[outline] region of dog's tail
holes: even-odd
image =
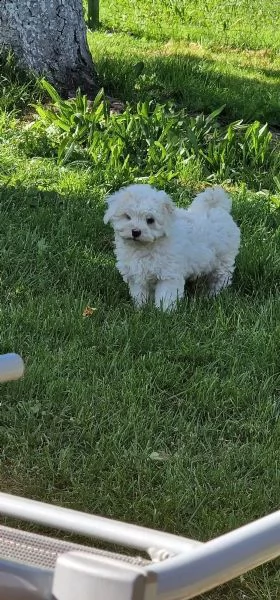
[[[217,187],[208,188],[203,192],[197,195],[190,206],[188,210],[195,211],[205,211],[216,208],[220,208],[230,213],[231,212],[232,204],[230,197],[226,193],[223,188],[216,186]]]

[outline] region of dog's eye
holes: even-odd
[[[150,225],[154,223],[155,221],[156,220],[152,217],[148,217],[146,220],[147,224]]]
[[[124,215],[124,216],[127,220],[131,220],[131,217],[127,214]]]

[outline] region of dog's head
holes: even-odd
[[[150,243],[168,234],[168,231],[174,210],[174,205],[168,195],[163,191],[159,191],[148,185],[135,184],[121,189],[107,198],[108,207],[104,217],[104,223],[111,223],[115,232],[124,239],[145,243]]]

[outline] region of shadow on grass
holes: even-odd
[[[262,310],[263,298],[270,295],[275,277],[277,229],[279,222],[265,199],[235,197],[234,215],[242,227],[244,239],[233,290],[222,299],[209,303],[209,311],[199,301],[191,310],[193,319],[186,319],[184,311],[156,319],[154,313],[142,318],[131,309],[130,318],[119,319],[118,304],[123,308],[127,292],[116,270],[112,249],[112,232],[103,225],[103,194],[64,194],[41,190],[34,184],[7,186],[0,190],[1,286],[2,330],[7,350],[13,344],[28,362],[25,379],[6,388],[2,400],[3,441],[2,482],[9,473],[5,489],[58,503],[139,523],[205,539],[271,510],[277,500],[277,474],[271,456],[277,456],[279,439],[272,401],[276,398],[277,332],[274,326],[276,309],[265,316],[256,341],[254,328],[257,312]],[[99,299],[104,305],[91,322],[81,319],[80,298]],[[247,291],[249,268],[252,299],[240,328],[238,324]],[[158,464],[151,460],[151,452],[168,450],[168,460]],[[255,267],[256,253],[260,257],[262,271],[266,273],[266,281]],[[260,480],[271,495],[258,494]],[[244,495],[250,485],[251,496],[243,505]]]
[[[43,191],[35,187],[13,186],[0,187],[1,222],[0,226],[1,248],[0,266],[2,277],[1,295],[4,299],[7,295],[16,294],[20,300],[26,289],[39,296],[52,290],[56,293],[71,294],[75,297],[83,294],[93,301],[99,300],[107,304],[118,303],[126,294],[126,289],[114,265],[112,235],[103,224],[104,204],[86,195],[61,195],[54,191]]]
[[[24,113],[30,111],[30,104],[37,101],[43,95],[36,80],[30,73],[28,74],[18,65],[13,55],[4,51],[0,47],[0,110],[9,112],[15,110],[20,110]]]
[[[160,56],[160,50],[153,51],[153,55],[147,57],[139,48],[138,55],[136,49],[134,56],[128,53],[118,57],[105,52],[96,60],[101,82],[112,95],[121,96],[122,100],[132,101],[153,98],[159,101],[171,100],[185,107],[189,111],[209,113],[224,104],[226,105],[223,115],[227,120],[242,119],[249,121],[257,119],[268,122],[272,125],[280,126],[280,99],[276,80],[280,77],[279,71],[250,67],[244,70],[244,76],[236,74],[222,72],[225,68],[224,59],[221,63],[208,58],[179,54]],[[234,65],[230,65],[229,69],[233,69]],[[140,77],[138,72],[143,69]],[[139,61],[144,63],[139,66]]]
[[[87,194],[79,196],[71,195],[62,195],[53,191],[42,191],[33,186],[27,188],[23,186],[6,187],[0,188],[1,222],[0,226],[1,246],[0,266],[2,277],[1,295],[3,299],[16,295],[19,300],[24,296],[24,289],[38,296],[49,292],[71,294],[75,297],[87,296],[93,302],[99,301],[107,306],[118,306],[129,301],[128,290],[117,270],[113,250],[113,231],[103,225],[104,204],[102,196],[89,198]],[[233,286],[239,295],[253,296],[259,293],[266,296],[277,291],[280,265],[279,259],[280,209],[271,204],[267,198],[255,196],[251,200],[244,196],[235,198],[233,212],[242,232],[242,241]]]

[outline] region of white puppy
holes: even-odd
[[[230,284],[240,243],[240,231],[230,215],[231,201],[222,188],[216,187],[207,189],[196,197],[188,209],[177,208],[165,192],[156,190],[149,185],[134,184],[120,190],[107,198],[108,206],[103,222],[112,224],[115,234],[115,252],[117,259],[117,266],[124,280],[128,283],[131,295],[137,306],[141,306],[153,297],[156,306],[168,310],[176,306],[177,300],[183,297],[185,280],[206,276],[209,284],[209,293],[214,296],[223,288]]]

